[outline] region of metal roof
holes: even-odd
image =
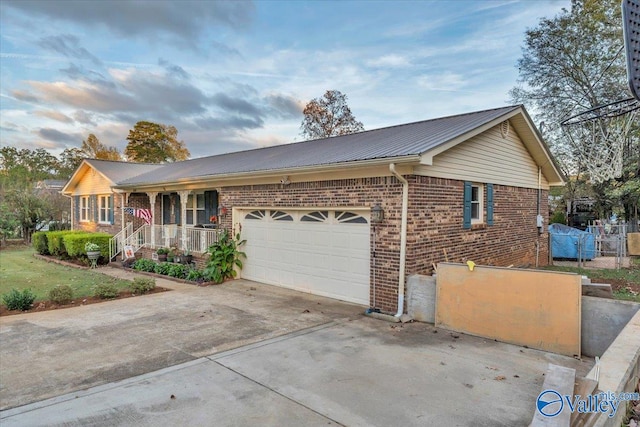
[[[114,183],[133,178],[139,175],[148,173],[165,165],[159,164],[137,163],[127,162],[92,159],[85,159],[86,162]]]
[[[511,106],[422,121],[334,137],[211,156],[167,164],[148,172],[133,177],[125,178],[121,175],[116,184],[120,187],[138,185],[175,182],[180,180],[193,179],[231,174],[309,167],[378,159],[417,156],[465,134],[522,107],[522,105]],[[123,165],[132,166],[131,162]]]

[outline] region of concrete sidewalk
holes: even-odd
[[[548,362],[576,368],[578,375],[586,375],[592,363],[442,330],[423,323],[393,324],[365,317],[358,317],[328,323],[198,359],[162,370],[0,412],[0,424],[7,426],[63,425],[68,426],[182,425],[213,426],[312,426],[319,425],[378,426],[422,426],[439,425],[462,426],[523,426],[529,424]]]

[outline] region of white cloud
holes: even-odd
[[[408,67],[412,64],[407,57],[396,54],[389,54],[367,61],[366,64],[371,67],[390,68],[401,68]]]

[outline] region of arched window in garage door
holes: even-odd
[[[359,214],[352,212],[340,211],[336,211],[335,216],[336,220],[340,223],[356,223],[367,224],[368,222],[366,218]]]
[[[260,220],[264,219],[265,217],[265,210],[256,210],[250,212],[245,215],[245,219]]]

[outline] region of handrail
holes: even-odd
[[[126,226],[109,240],[109,260],[112,261],[117,255],[123,251],[125,240],[127,236],[131,234],[133,230],[133,224],[129,221]]]

